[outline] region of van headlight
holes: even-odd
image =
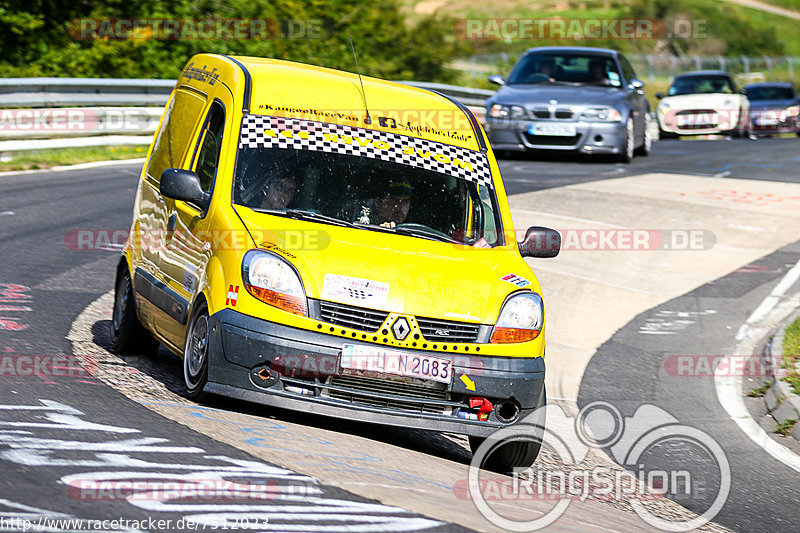
[[[530,292],[515,295],[506,300],[500,313],[492,334],[490,343],[518,343],[534,340],[540,334],[544,321],[544,310],[542,298],[538,294]]]
[[[303,286],[298,274],[290,264],[282,259],[269,253],[259,250],[250,250],[244,256],[242,266],[242,273],[245,286],[248,292],[258,299],[270,305],[295,314],[307,316],[308,309],[307,302]]]

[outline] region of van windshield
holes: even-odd
[[[253,126],[256,121],[262,124],[271,117],[246,117],[241,136],[233,195],[234,203],[274,215],[308,219],[315,222],[353,226],[361,228],[471,245],[502,245],[502,231],[495,192],[486,178],[489,164],[479,165],[477,159],[486,155],[455,147],[366,129],[347,128],[348,135],[343,135],[336,125],[297,120],[290,124],[291,119],[276,119],[284,122]],[[420,141],[429,145],[419,148]]]

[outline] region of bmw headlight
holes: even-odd
[[[489,108],[489,115],[494,118],[509,119],[519,119],[525,117],[525,110],[521,106],[494,104]]]
[[[534,340],[541,332],[544,321],[544,310],[542,298],[538,294],[530,292],[516,294],[509,298],[504,304],[492,333],[490,343],[516,343]]]
[[[292,266],[281,258],[260,250],[250,250],[244,256],[242,266],[243,279],[248,292],[258,299],[270,305],[298,315],[307,315],[307,301],[301,280]]]
[[[622,115],[617,109],[610,107],[597,107],[585,109],[581,112],[580,117],[581,120],[591,122],[618,122],[622,120]]]

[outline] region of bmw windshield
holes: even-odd
[[[548,83],[578,85],[597,85],[615,87],[621,87],[621,78],[615,62],[612,57],[593,54],[569,53],[558,53],[547,52],[526,54],[515,66],[510,74],[506,83],[511,84],[531,84]]]

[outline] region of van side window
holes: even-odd
[[[200,141],[201,145],[195,161],[195,171],[199,177],[202,188],[206,192],[210,191],[213,185],[220,154],[224,122],[225,117],[222,105],[218,102],[214,102],[211,106],[206,121],[206,125],[201,135]]]
[[[153,180],[158,182],[163,171],[169,168],[179,168],[182,164],[199,116],[206,100],[196,93],[178,88],[168,103],[162,123],[155,140],[153,149],[147,169],[147,175]]]

